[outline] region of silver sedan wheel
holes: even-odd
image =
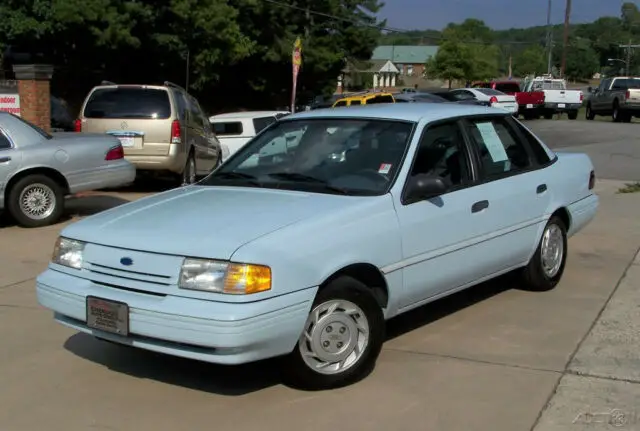
[[[19,206],[22,213],[29,218],[33,220],[41,220],[51,216],[55,209],[57,204],[56,196],[53,190],[47,185],[40,183],[35,183],[29,185],[22,190],[19,196]]]
[[[310,314],[305,325],[304,331],[298,343],[300,353],[306,365],[311,369],[321,374],[330,375],[342,373],[357,363],[361,358],[369,342],[369,324],[365,314],[358,306],[349,301],[337,299],[325,302],[315,307]]]
[[[548,278],[552,278],[557,275],[562,265],[565,250],[564,249],[564,240],[561,228],[555,224],[550,224],[545,230],[542,238],[541,249],[541,258],[542,268],[545,274]]]

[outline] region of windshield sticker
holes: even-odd
[[[485,146],[489,152],[492,160],[495,163],[508,161],[509,159],[503,144],[494,127],[490,121],[485,123],[476,123],[476,126],[482,137]]]
[[[382,163],[379,168],[378,173],[383,174],[388,174],[390,171],[392,167],[392,164],[384,163]]]

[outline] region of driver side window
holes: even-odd
[[[428,126],[422,136],[415,156],[410,176],[425,174],[432,177],[439,177],[450,187],[464,184],[469,178],[468,160],[466,156],[464,141],[460,128],[456,122]]]

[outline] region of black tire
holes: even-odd
[[[568,112],[568,116],[569,120],[576,120],[578,117],[578,112],[577,110],[575,111],[570,111]]]
[[[628,113],[623,112],[619,115],[621,115],[621,121],[624,123],[630,123],[632,119],[632,115],[631,115]]]
[[[353,383],[363,378],[371,372],[380,353],[385,338],[385,322],[382,310],[369,288],[354,278],[342,276],[332,281],[324,288],[320,290],[315,299],[309,319],[306,323],[300,338],[292,352],[285,358],[284,379],[287,384],[293,387],[309,390],[316,390],[340,387]],[[314,323],[312,319],[313,311],[335,300],[348,301],[359,308],[368,326],[368,340],[359,357],[342,371],[332,374],[318,372],[306,363],[301,350],[317,352],[313,349],[314,343],[326,356],[335,355],[332,360],[340,357],[340,342],[346,342],[348,347],[355,341],[347,339],[356,326],[351,317],[343,313],[331,313],[335,316],[332,320],[324,321],[329,315],[322,316],[315,325],[318,331],[312,330]],[[347,347],[341,350],[347,359],[357,352]],[[306,360],[322,362],[322,358],[315,357]],[[338,352],[330,352],[326,347]],[[352,316],[360,316],[359,312]],[[337,331],[330,336],[331,331]],[[323,347],[319,344],[322,339]],[[305,334],[310,334],[308,338]]]
[[[194,152],[195,151],[191,150],[187,159],[182,173],[179,177],[180,186],[190,185],[195,183],[197,180],[197,169]]]
[[[56,181],[50,177],[42,174],[29,175],[17,181],[9,190],[7,208],[9,213],[18,225],[27,228],[32,228],[46,226],[53,224],[59,220],[64,211],[64,201],[65,193],[63,187]],[[29,214],[28,209],[21,205],[21,200],[29,200],[29,194],[31,198],[33,212]],[[49,200],[50,205],[43,204],[39,205],[44,200]]]
[[[553,113],[544,113],[543,115],[545,119],[549,120],[553,118]]]
[[[589,105],[587,105],[585,116],[587,120],[593,120],[595,119],[595,115],[592,110],[590,103]]]
[[[535,115],[531,113],[524,113],[523,116],[525,120],[532,120],[536,119]]]
[[[612,117],[612,121],[617,123],[621,121],[621,113],[619,109],[619,105],[617,100],[615,100],[613,106]]]
[[[528,265],[522,270],[522,276],[526,289],[534,291],[548,291],[553,289],[560,280],[563,274],[566,262],[567,252],[567,238],[566,227],[563,221],[557,216],[552,216],[547,223],[544,230],[537,248]],[[543,245],[547,232],[555,231],[555,228],[559,229],[559,235],[561,235],[561,245],[562,245],[560,261],[559,265],[555,271],[550,273],[544,267],[542,253]]]

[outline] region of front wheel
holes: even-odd
[[[545,291],[552,290],[560,280],[563,274],[566,262],[567,242],[567,236],[566,227],[563,221],[557,216],[552,216],[547,223],[537,248],[530,262],[523,270],[523,280],[529,290],[540,291]]]
[[[354,382],[362,378],[372,370],[381,350],[385,334],[385,322],[382,310],[369,288],[360,282],[350,277],[343,276],[336,279],[318,293],[297,345],[286,359],[285,378],[291,386],[308,389],[327,389],[343,386]]]
[[[8,210],[10,214],[13,218],[20,226],[29,228],[46,226],[54,223],[61,217],[64,210],[64,192],[62,187],[53,179],[45,175],[37,174],[33,175],[29,175],[19,180],[11,189],[9,193]]]

